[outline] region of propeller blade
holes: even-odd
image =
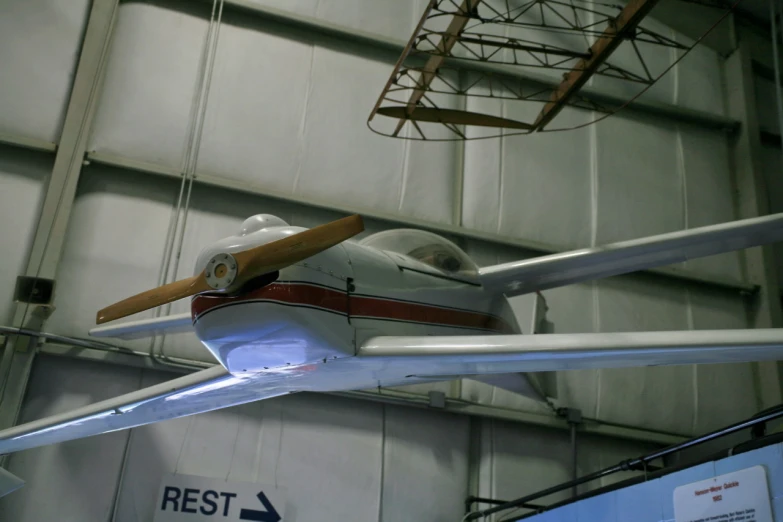
[[[354,215],[328,223],[276,241],[233,254],[238,266],[238,272],[236,280],[233,286],[241,286],[249,280],[264,274],[276,271],[307,258],[338,244],[356,235],[364,230],[362,218],[358,215]]]
[[[203,273],[186,279],[176,281],[141,293],[118,302],[100,310],[97,314],[96,323],[101,324],[121,318],[162,305],[206,291],[212,290],[206,281]]]
[[[229,255],[221,254],[214,257],[211,263],[220,258],[228,259],[232,257],[236,262],[236,276],[231,279],[225,279],[225,286],[209,286],[207,270],[193,277],[173,282],[144,292],[118,302],[99,311],[96,318],[97,324],[102,324],[181,299],[205,292],[222,292],[238,290],[247,282],[255,277],[282,269],[338,244],[365,230],[360,216],[355,215],[323,225],[262,245]],[[229,261],[221,261],[212,269],[219,278],[223,278],[228,270]]]

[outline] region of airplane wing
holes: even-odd
[[[377,337],[368,339],[360,349],[356,359],[367,369],[373,368],[381,385],[424,379],[468,377],[472,375],[563,370],[713,363],[732,363],[783,359],[783,329],[756,329],[752,330],[715,330],[574,334],[393,337]]]
[[[71,411],[0,431],[0,455],[44,445],[85,437],[209,411],[281,395],[294,391],[292,385],[297,382],[297,374],[293,372],[266,372],[245,377],[232,376],[220,365],[114,398]]]
[[[165,333],[176,333],[192,330],[192,318],[190,313],[184,313],[169,316],[126,322],[120,324],[96,327],[89,331],[89,335],[93,337],[105,337],[129,339],[148,337]]]
[[[783,359],[783,329],[758,329],[673,332],[641,332],[594,334],[573,334],[423,337],[377,337],[369,339],[359,350],[356,356],[331,360],[325,363],[257,373],[244,376],[235,376],[218,366],[75,410],[0,431],[0,455],[8,453],[233,406],[299,391],[326,392],[354,390],[414,383],[418,380],[435,381],[483,374],[657,365],[744,362]],[[16,487],[18,483],[12,480],[9,487]],[[4,488],[0,481],[0,495]]]
[[[653,236],[616,243],[600,247],[590,248],[486,267],[479,270],[480,280],[485,287],[513,296],[631,272],[685,261],[689,259],[698,258],[761,245],[783,240],[783,214],[771,215]]]

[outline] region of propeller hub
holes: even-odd
[[[235,259],[231,254],[221,253],[212,257],[205,267],[205,276],[207,284],[212,288],[216,290],[222,290],[228,288],[235,281],[237,273],[237,263]]]

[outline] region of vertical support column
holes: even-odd
[[[579,425],[582,423],[582,415],[581,410],[573,408],[561,408],[557,410],[557,415],[565,419],[569,426],[571,446],[572,475],[570,480],[575,481],[578,479],[578,447],[577,434]],[[578,486],[574,485],[571,490],[571,495],[574,499],[578,494]]]
[[[465,170],[465,140],[460,140],[455,142],[456,146],[455,148],[456,162],[454,176],[454,187],[452,203],[452,225],[461,227],[463,219],[463,197]],[[458,109],[463,110],[467,110],[467,97],[460,97]],[[458,85],[464,86],[464,73],[460,70],[458,73]],[[465,125],[457,126],[463,134],[466,132]]]
[[[783,22],[783,6],[777,6],[777,0],[769,0],[770,7],[771,29],[773,58],[774,80],[775,85],[778,120],[778,131],[782,137],[783,135],[783,80],[781,80],[781,61],[778,43],[780,39],[779,35],[783,35],[783,28],[780,27],[780,23]],[[780,7],[780,15],[776,10]]]
[[[767,188],[759,162],[761,145],[750,55],[747,45],[740,40],[739,47],[726,59],[725,70],[728,116],[741,121],[741,128],[730,140],[731,161],[733,169],[736,197],[735,202],[739,218],[747,218],[769,214]],[[749,326],[755,328],[780,327],[783,321],[779,296],[779,285],[771,246],[744,250],[744,267],[747,280],[760,287],[759,293],[749,300],[747,309]],[[755,363],[758,409],[768,408],[781,402],[780,370],[778,362]]]
[[[59,262],[86,147],[96,101],[99,94],[103,68],[110,41],[119,0],[93,0],[60,140],[56,154],[53,170],[50,176],[29,259],[25,272],[25,276],[53,279]],[[35,352],[35,341],[27,336],[10,336],[6,344],[0,364],[0,429],[14,425],[20,409]],[[14,316],[14,326],[36,331],[40,331],[51,310],[50,306],[37,306],[18,302]]]

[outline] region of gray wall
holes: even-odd
[[[368,210],[368,233],[417,221],[455,232],[452,236],[482,265],[536,255],[535,249],[564,250],[736,219],[730,142],[724,133],[628,110],[594,126],[571,132],[459,144],[409,142],[380,137],[367,130],[365,120],[393,65],[395,54],[290,28],[226,5],[213,53],[208,39],[210,2],[120,3],[83,166],[57,271],[56,308],[44,327],[49,332],[85,338],[98,308],[163,281],[189,274],[199,248],[232,232],[247,215],[273,212],[295,225],[312,226],[343,215],[347,209]],[[458,520],[466,493],[510,498],[570,477],[568,432],[501,420],[513,416],[558,424],[545,406],[486,385],[465,381],[392,390],[401,396],[420,401],[431,388],[443,391],[458,405],[480,406],[487,419],[325,396],[290,397],[13,455],[9,468],[30,481],[25,490],[0,502],[2,520],[106,520],[117,501],[116,520],[147,520],[160,472],[175,471],[245,480],[275,481],[305,499],[289,507],[296,520],[312,520],[316,512],[345,520]],[[87,2],[66,7],[50,0],[0,6],[0,63],[11,81],[0,82],[0,140],[39,148],[36,152],[9,145],[0,147],[0,273],[0,319],[13,321],[12,288],[25,265],[54,158],[51,145],[59,140],[86,22]],[[598,426],[620,424],[641,432],[699,433],[748,416],[762,406],[755,364],[563,372],[556,377],[559,403],[579,409]],[[747,327],[746,300],[734,289],[650,274],[622,277],[545,292],[556,332],[594,332]],[[30,420],[170,378],[168,373],[38,356],[19,420]],[[263,3],[380,38],[403,40],[415,25],[424,2],[356,1],[348,2],[267,2]],[[649,101],[725,117],[722,59],[712,51],[699,48],[649,94]],[[579,467],[584,473],[645,452],[650,444],[582,436]],[[118,344],[138,351],[213,363],[191,333]],[[734,253],[674,267],[708,279],[746,281],[741,254]],[[197,162],[189,135],[199,122],[196,98],[202,66],[215,58]],[[197,174],[186,215],[175,212],[184,174]],[[171,226],[177,216],[184,225],[181,241]],[[513,300],[525,325],[525,301]],[[170,313],[186,311],[187,303],[174,303]],[[166,254],[173,250],[172,261],[166,274]]]

